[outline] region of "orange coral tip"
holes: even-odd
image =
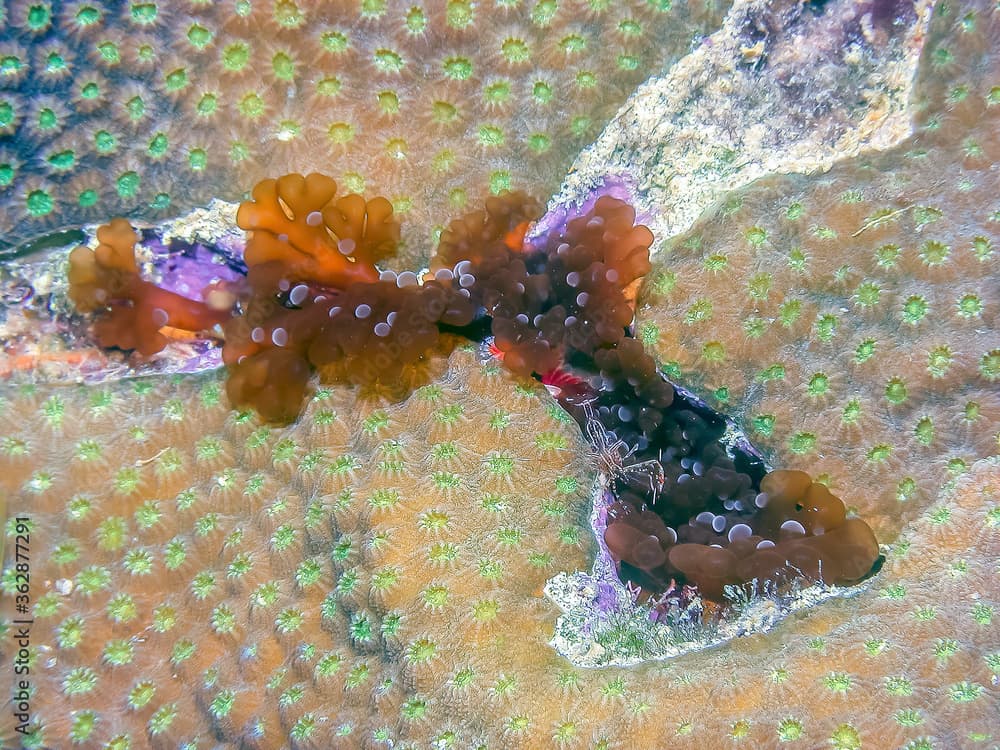
[[[526,220],[517,225],[506,233],[504,237],[504,243],[511,251],[519,252],[523,250],[524,242],[525,237],[530,227],[533,222]]]

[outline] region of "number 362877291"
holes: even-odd
[[[14,524],[15,542],[15,556],[14,563],[16,600],[17,604],[28,604],[28,599],[30,579],[29,575],[30,567],[30,519],[25,517],[17,517]]]

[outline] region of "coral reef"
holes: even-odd
[[[236,217],[238,226],[249,232],[244,258],[250,271],[250,282],[255,287],[277,286],[278,277],[290,282],[305,281],[342,289],[355,282],[375,282],[379,277],[374,263],[395,254],[399,239],[399,224],[392,215],[392,205],[384,197],[367,201],[358,194],[349,194],[334,200],[338,185],[330,178],[316,173],[305,176],[289,174],[277,179],[263,180],[252,189],[251,199],[241,204]]]
[[[193,3],[93,0],[68,3],[10,2],[0,36],[0,223],[6,230],[0,245],[9,245],[55,227],[74,226],[116,215],[152,220],[174,215],[216,197],[240,201],[242,187],[287,171],[328,171],[353,191],[389,195],[397,213],[407,213],[408,240],[399,267],[419,267],[438,222],[488,190],[523,189],[539,195],[551,194],[574,155],[594,137],[639,81],[682,56],[695,38],[715,28],[726,4],[696,0],[673,11],[669,2],[553,2],[440,0],[411,4],[366,0]]]
[[[151,355],[163,349],[167,342],[165,331],[172,330],[195,334],[207,331],[230,319],[235,296],[223,287],[212,284],[202,290],[203,300],[195,300],[167,290],[141,278],[135,256],[134,246],[139,237],[125,219],[117,218],[97,231],[99,243],[95,251],[81,245],[69,255],[69,295],[80,312],[100,311],[94,326],[94,336],[102,347],[135,350],[144,355]]]
[[[196,332],[163,326],[166,347],[156,356],[141,355],[132,350],[95,348],[92,315],[81,315],[69,291],[76,274],[66,272],[73,252],[96,272],[97,227],[46,236],[19,249],[24,253],[0,266],[0,345],[0,376],[20,382],[99,382],[115,378],[179,372],[196,372],[219,366],[221,358],[218,335],[221,330],[212,325]],[[229,306],[247,272],[242,258],[245,239],[233,222],[236,208],[226,212],[221,201],[180,220],[122,233],[127,254],[134,258],[140,278],[171,294],[163,295],[203,314],[197,303],[205,296],[217,307]],[[209,315],[199,326],[229,317]],[[137,284],[138,290],[159,295],[148,286]],[[128,307],[132,302],[119,300],[117,308]],[[112,309],[107,304],[98,306],[106,313]],[[77,249],[82,241],[91,251]],[[139,240],[127,251],[137,234]]]
[[[489,348],[515,374],[538,377],[552,387],[561,377],[575,388],[558,387],[562,402],[590,436],[593,451],[620,497],[609,510],[603,537],[620,568],[619,576],[639,586],[644,599],[666,596],[687,585],[708,599],[723,603],[727,585],[748,585],[758,593],[803,579],[825,585],[854,583],[869,573],[880,552],[870,529],[861,519],[846,519],[843,503],[804,472],[776,472],[765,477],[752,456],[722,446],[725,422],[706,409],[678,399],[640,343],[626,336],[635,312],[627,293],[650,268],[649,247],[654,239],[627,202],[601,195],[586,212],[524,243],[538,211],[537,202],[517,192],[488,199],[485,209],[455,220],[443,234],[426,279],[377,269],[376,263],[395,252],[400,230],[387,200],[351,194],[338,198],[335,180],[315,173],[287,175],[259,183],[237,213],[238,224],[249,233],[244,257],[248,270],[240,315],[226,321],[223,359],[228,368],[227,393],[235,407],[252,406],[269,422],[290,422],[299,415],[313,369],[355,382],[406,388],[413,368],[438,344],[441,330],[462,331],[476,319],[488,323],[495,337]],[[194,328],[200,316],[220,314],[208,305],[192,302],[139,279],[133,249],[136,238],[125,219],[117,219],[97,232],[101,243],[94,252],[80,246],[70,256],[70,295],[81,309],[105,309],[94,328],[99,344],[151,353],[163,348],[165,328]],[[568,360],[593,372],[589,379],[576,378],[562,368]],[[232,308],[234,293],[216,287],[207,299],[222,296]]]
[[[998,553],[1000,470],[995,462],[977,464],[897,543],[880,579],[849,600],[834,600],[769,636],[757,635],[670,662],[594,670],[572,667],[548,645],[556,612],[540,595],[542,583],[558,572],[582,568],[591,552],[584,524],[593,472],[577,430],[569,430],[542,387],[510,376],[462,349],[428,363],[434,384],[398,405],[346,386],[318,391],[298,424],[275,430],[227,407],[218,375],[109,383],[101,389],[44,387],[4,392],[3,486],[14,507],[30,508],[33,569],[32,719],[43,725],[24,746],[182,746],[205,743],[270,747],[289,742],[357,748],[388,741],[398,746],[635,747],[784,746],[784,742],[841,747],[979,747],[993,732],[997,697],[990,685],[1000,671],[993,561]],[[622,629],[604,642],[608,649],[631,643],[638,633]],[[5,743],[18,745],[9,711],[0,719]],[[10,574],[6,574],[1,608],[10,618]]]
[[[935,11],[912,100],[917,134],[892,150],[847,160],[824,175],[771,177],[723,198],[707,219],[663,250],[640,298],[638,335],[677,377],[738,416],[782,464],[806,468],[892,541],[883,570],[849,599],[828,601],[773,630],[666,662],[581,670],[550,647],[558,612],[540,595],[546,580],[584,567],[592,556],[585,526],[594,467],[542,388],[460,351],[425,362],[428,386],[400,405],[342,386],[319,390],[297,425],[273,429],[227,407],[217,377],[108,383],[99,389],[3,386],[0,491],[10,510],[30,509],[33,563],[32,734],[16,735],[11,710],[0,715],[3,742],[15,746],[177,747],[307,745],[357,747],[686,747],[982,748],[995,744],[1000,667],[995,560],[1000,556],[1000,466],[981,457],[996,451],[997,396],[995,163],[998,102],[998,13],[992,3],[942,3]],[[56,17],[44,1],[32,21],[23,2],[4,7],[20,42],[5,43],[0,132],[40,133],[20,92],[29,40],[74,19],[89,51],[70,51],[57,35],[30,51],[53,64],[45,80],[60,81],[60,61],[81,60],[74,112],[98,111],[110,79],[114,49],[87,35],[114,22],[98,3],[69,3]],[[149,25],[119,47],[129,65],[148,66],[157,27],[184,28],[193,44],[212,49],[218,29],[188,21],[187,9],[132,2],[128,15]],[[20,202],[48,222],[56,183],[21,171],[24,157],[7,149],[0,177],[17,172]],[[109,120],[92,139],[114,169],[116,193],[134,197],[136,169]],[[185,61],[166,59],[156,89],[182,109],[194,101]],[[616,621],[593,650],[638,654],[649,631]],[[298,76],[300,58],[260,37],[276,81]],[[300,3],[279,1],[262,12],[294,30],[308,22]],[[533,48],[512,31],[500,65],[517,66]],[[7,563],[0,606],[6,635],[13,617],[13,574]],[[250,44],[230,48],[233,79],[245,83]],[[240,105],[263,119],[282,107],[249,92]],[[39,103],[38,124],[71,118],[52,101]],[[408,61],[397,53],[376,55],[376,77]],[[247,39],[264,5],[230,21]],[[382,3],[363,4],[371,28],[389,16]],[[457,1],[447,6],[456,24],[478,11]],[[746,604],[748,618],[767,619],[767,598]],[[92,174],[66,188],[92,200]],[[294,144],[302,126],[291,118],[280,132]],[[343,141],[355,132],[346,121],[330,131]],[[214,91],[198,90],[197,99],[211,113]],[[183,155],[202,166],[207,153],[194,147]],[[190,5],[193,19],[208,15],[208,4]],[[152,85],[128,92],[143,103]],[[530,7],[544,21],[551,3]],[[444,62],[461,75],[462,60]]]
[[[992,54],[1000,37],[997,14],[971,8],[952,9],[932,27],[917,89],[917,133],[893,149],[844,161],[824,174],[771,176],[726,196],[687,232],[669,241],[649,275],[637,312],[637,330],[674,377],[734,414],[777,465],[808,470],[872,524],[880,539],[890,539],[936,497],[943,482],[997,451],[1000,398],[996,389],[1000,292],[995,279],[1000,227],[991,199],[1000,155],[997,57]]]
[[[413,672],[436,662],[435,651],[459,647],[434,633],[435,624],[462,617],[470,644],[511,616],[527,625],[535,613],[553,610],[537,597],[557,558],[571,570],[584,564],[589,544],[576,509],[584,507],[592,477],[579,434],[547,407],[544,389],[479,364],[474,352],[459,350],[449,359],[439,351],[428,357],[426,377],[434,382],[403,403],[385,403],[376,392],[343,387],[318,391],[295,426],[276,430],[228,407],[218,375],[111,383],[101,390],[56,387],[4,393],[4,421],[26,420],[3,439],[4,490],[20,509],[30,506],[35,626],[32,637],[33,719],[44,725],[24,745],[180,745],[213,737],[267,747],[311,737],[322,746],[352,747],[367,743],[386,721],[417,721],[429,703]],[[537,435],[560,441],[564,447],[537,455]],[[5,711],[4,746],[16,739]],[[4,595],[1,610],[7,619],[14,599]],[[444,584],[455,573],[466,581]]]
[[[750,469],[753,460],[721,446],[725,423],[685,400],[675,403],[673,386],[662,378],[640,342],[625,336],[635,314],[625,291],[649,271],[649,248],[653,238],[647,227],[635,223],[635,212],[627,203],[604,194],[595,200],[592,207],[522,247],[510,237],[523,235],[522,225],[531,212],[523,198],[515,195],[493,199],[484,210],[451,223],[431,264],[435,279],[452,281],[455,276],[490,318],[497,356],[516,374],[542,376],[559,372],[565,361],[592,370],[590,380],[578,380],[572,393],[557,387],[561,402],[585,428],[601,466],[623,498],[610,508],[604,539],[621,567],[621,575],[641,587],[644,598],[674,591],[678,584],[695,584],[702,595],[720,602],[726,586],[747,584],[759,591],[800,578],[829,584],[856,582],[870,571],[879,553],[875,537],[862,519],[847,519],[843,502],[803,472],[775,472],[761,479],[762,471]]]
[[[420,286],[414,273],[379,272],[375,263],[396,252],[400,229],[388,200],[351,194],[336,198],[337,184],[330,178],[314,173],[307,176],[292,174],[259,183],[238,211],[237,222],[249,232],[245,255],[249,296],[242,303],[242,315],[226,323],[223,359],[230,371],[226,389],[234,404],[251,404],[270,421],[289,421],[298,416],[312,369],[337,363],[341,376],[358,383],[399,383],[408,365],[420,360],[439,343],[439,325],[462,327],[472,321],[475,311],[463,289],[447,280],[431,280]]]
[[[633,201],[642,214],[650,214],[650,226],[659,237],[683,232],[702,212],[730,190],[772,173],[810,173],[825,170],[846,157],[894,145],[912,133],[910,103],[914,91],[916,70],[933,8],[931,0],[872,2],[868,0],[828,0],[820,5],[789,0],[739,0],[733,3],[720,28],[677,64],[644,82],[591,146],[576,159],[554,202],[579,201],[610,175],[628,174],[635,186]]]

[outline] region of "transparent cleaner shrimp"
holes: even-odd
[[[586,418],[585,432],[591,445],[590,455],[597,463],[601,471],[613,481],[627,482],[634,478],[645,478],[653,495],[654,505],[665,480],[664,471],[659,461],[655,459],[629,463],[629,459],[638,451],[637,446],[628,446],[624,441],[608,431],[599,420],[590,404],[583,406]]]

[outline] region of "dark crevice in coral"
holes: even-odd
[[[68,229],[62,231],[52,232],[27,242],[4,248],[2,239],[0,239],[0,262],[6,262],[35,255],[49,249],[61,247],[85,241],[87,235],[80,229]]]
[[[164,345],[164,329],[197,330],[221,323],[225,333],[224,360],[230,370],[227,390],[233,404],[255,407],[267,421],[293,421],[299,414],[313,372],[361,384],[397,383],[436,346],[442,334],[459,334],[481,343],[514,374],[538,378],[581,426],[612,492],[604,538],[623,579],[646,598],[662,603],[670,596],[689,597],[694,585],[703,598],[723,603],[730,585],[771,593],[802,581],[849,585],[867,575],[878,557],[878,542],[864,521],[847,517],[844,503],[803,471],[767,471],[759,455],[737,435],[728,420],[668,381],[631,331],[637,286],[650,267],[649,248],[654,238],[627,202],[604,194],[533,238],[527,232],[541,216],[541,206],[527,195],[511,193],[488,199],[484,209],[457,219],[445,229],[424,279],[411,272],[379,271],[375,264],[395,251],[400,232],[388,200],[336,195],[336,183],[320,175],[290,175],[260,183],[238,212],[238,224],[250,232],[245,251],[247,278],[208,282],[203,302],[181,296],[192,290],[164,290],[140,278],[134,257],[135,235],[123,219],[101,229],[96,253],[80,247],[71,256],[72,297],[83,307],[103,311],[94,328],[100,343],[149,353]],[[204,255],[205,247],[174,246],[187,260]]]
[[[456,335],[474,342],[484,342],[491,334],[492,319],[488,316],[482,315],[472,322],[463,326],[451,325],[444,323],[438,323],[438,331],[443,334],[447,334]]]
[[[659,406],[636,394],[635,378],[615,378],[573,359],[574,365],[548,378],[550,390],[590,437],[597,462],[608,476],[614,500],[608,506],[605,541],[618,566],[622,580],[638,588],[640,597],[665,605],[663,596],[684,597],[684,584],[695,584],[702,596],[720,603],[728,585],[745,586],[747,594],[775,593],[800,581],[847,584],[866,578],[879,554],[868,527],[856,519],[847,521],[841,501],[801,472],[768,472],[761,456],[741,437],[732,422],[690,394],[676,388],[671,403]],[[659,372],[649,377],[670,384]],[[836,537],[838,544],[824,543]]]

